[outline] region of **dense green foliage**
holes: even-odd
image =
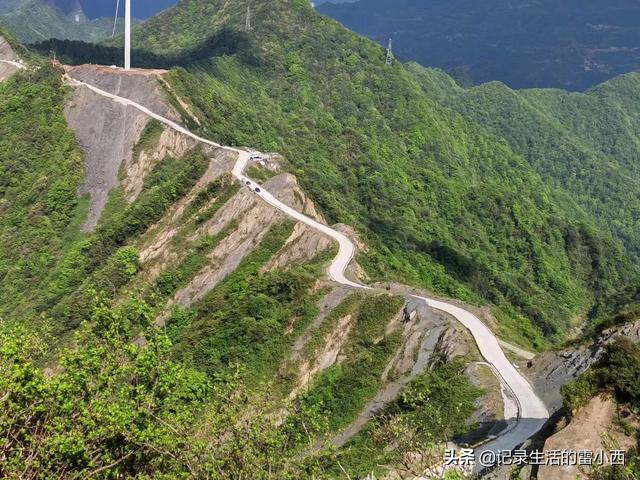
[[[434,446],[444,440],[451,440],[472,430],[474,426],[467,421],[475,410],[475,402],[482,393],[478,388],[471,384],[464,372],[466,364],[462,361],[455,361],[451,363],[436,365],[434,369],[426,372],[414,379],[403,391],[400,397],[375,418],[366,428],[346,445],[338,454],[338,460],[352,476],[363,476],[371,472],[384,473],[386,465],[394,465],[400,474],[411,475],[411,469],[403,470],[404,456],[409,453],[424,455],[425,468],[442,460],[442,451]],[[326,465],[329,472],[339,477],[341,471],[334,465]],[[421,470],[416,465],[412,465],[416,472]]]
[[[320,411],[328,420],[328,428],[334,431],[347,426],[363,409],[367,401],[371,400],[381,387],[383,372],[399,346],[401,338],[399,334],[386,335],[385,330],[387,325],[399,311],[404,302],[402,298],[383,295],[374,298],[358,297],[345,300],[348,314],[353,316],[353,325],[344,346],[340,349],[341,355],[347,357],[345,361],[332,366],[317,376],[308,391],[302,396],[301,401],[305,408]]]
[[[292,459],[291,449],[312,448],[317,434],[334,432],[352,421],[383,384],[383,371],[401,343],[401,333],[387,334],[385,326],[402,305],[400,298],[353,296],[324,320],[307,346],[310,353],[345,311],[354,315],[340,362],[316,376],[280,429],[264,418],[257,425],[248,418],[256,409],[267,415],[282,410],[267,401],[289,394],[293,375],[281,367],[301,332],[318,314],[317,300],[325,292],[317,286],[331,251],[308,263],[274,271],[264,268],[292,234],[292,223],[275,224],[237,268],[189,308],[169,308],[176,293],[211,263],[210,254],[237,224],[232,221],[215,235],[199,231],[240,188],[227,175],[194,188],[211,161],[197,148],[180,159],[165,157],[151,170],[137,199],[129,204],[116,189],[97,228],[88,236],[78,233],[87,202],[77,199],[80,156],[60,113],[65,91],[51,67],[20,74],[0,88],[0,131],[16,138],[0,142],[1,194],[0,235],[9,242],[0,248],[2,283],[0,307],[8,320],[48,328],[50,347],[61,341],[71,352],[49,380],[15,349],[4,354],[0,378],[17,397],[8,413],[25,412],[25,424],[32,420],[27,407],[45,404],[43,421],[26,427],[37,433],[51,421],[61,426],[39,444],[36,433],[23,440],[28,449],[5,448],[13,469],[29,467],[22,453],[33,449],[49,469],[74,468],[80,477],[103,467],[108,474],[188,475],[215,478],[309,478]],[[185,113],[185,123],[208,139],[280,152],[328,220],[354,226],[369,248],[358,260],[373,280],[398,280],[474,303],[494,305],[500,334],[538,349],[560,339],[583,318],[601,319],[604,305],[624,306],[632,296],[636,270],[632,263],[633,209],[601,219],[597,214],[621,199],[624,189],[612,200],[603,199],[608,183],[571,185],[569,168],[546,159],[554,133],[532,154],[491,122],[475,118],[456,103],[465,93],[450,78],[434,75],[432,93],[425,78],[399,64],[385,68],[383,49],[316,15],[306,0],[255,2],[253,31],[243,32],[245,5],[230,1],[183,0],[178,7],[141,26],[135,40],[140,61],[182,65],[165,76],[172,88],[198,117],[198,123]],[[400,458],[396,455],[463,434],[479,391],[465,378],[463,364],[456,362],[423,374],[343,455],[344,464],[359,471]],[[612,349],[598,371],[597,382],[576,386],[576,398],[583,389],[612,385],[623,399],[637,396],[631,379],[638,368]],[[575,123],[564,133],[595,152],[608,136],[604,125]],[[168,256],[151,265],[141,264],[138,253],[156,233],[174,231],[167,239]],[[614,154],[634,164],[631,128],[617,138]],[[160,137],[161,125],[150,122],[133,154],[152,148]],[[122,309],[100,308],[74,344],[69,334],[91,316],[97,300]],[[555,123],[570,124],[553,102],[547,108]],[[227,389],[230,376],[243,378],[247,389]],[[165,320],[167,337],[150,326],[159,315]],[[250,401],[272,382],[276,394]],[[193,200],[185,209],[172,208],[187,195]],[[60,419],[65,415],[80,415],[79,425]],[[107,44],[96,49],[112,55],[118,48]],[[59,350],[37,358],[47,365]],[[14,381],[16,372],[27,371],[26,382]],[[3,343],[17,346],[15,331]],[[133,291],[146,301],[127,302]],[[23,396],[35,384],[34,397]],[[14,141],[23,151],[14,155]]]
[[[566,405],[572,409],[578,408],[584,405],[599,391],[608,390],[613,391],[620,402],[629,404],[636,410],[640,408],[640,370],[640,346],[633,343],[626,337],[618,337],[615,342],[607,345],[603,354],[596,364],[577,380],[563,387],[563,393]]]
[[[411,64],[410,68],[427,93],[443,104],[456,110],[470,120],[482,124],[499,139],[504,139],[513,149],[524,157],[546,182],[565,194],[554,198],[556,203],[561,204],[578,219],[583,219],[615,237],[623,246],[631,259],[637,259],[640,252],[640,224],[636,221],[640,214],[640,159],[636,146],[639,141],[640,118],[636,92],[640,83],[640,75],[630,74],[614,79],[583,94],[565,92],[558,90],[532,90],[514,91],[499,83],[495,82],[471,89],[463,89],[444,73]],[[608,266],[600,259],[592,265],[584,264],[580,268],[587,272],[595,267],[603,273],[590,275],[598,291],[610,295],[617,288],[615,284],[607,284],[605,270],[617,270],[623,283],[631,288],[618,294],[615,299],[598,303],[590,316],[604,318],[615,313],[638,297],[637,272],[632,272],[621,264],[607,260]],[[600,258],[604,250],[610,251],[613,257],[621,259],[625,256],[617,242],[590,241],[584,246],[594,251],[594,258]]]
[[[167,327],[176,344],[175,353],[210,374],[222,372],[239,363],[246,367],[247,382],[252,385],[271,380],[289,349],[291,343],[307,323],[317,315],[317,296],[309,293],[310,288],[321,272],[327,257],[323,256],[310,264],[298,266],[282,271],[259,272],[265,264],[282,246],[292,231],[291,223],[284,223],[271,230],[256,249],[247,256],[235,271],[230,274],[216,287],[190,309],[177,308],[167,320]]]
[[[572,412],[588,404],[593,397],[602,392],[613,393],[619,403],[625,405],[628,411],[625,415],[639,416],[640,410],[640,345],[633,343],[628,337],[617,337],[614,342],[606,345],[600,359],[578,379],[562,387],[563,400],[566,408]],[[640,474],[640,443],[635,447],[627,451],[625,465],[621,465],[596,468],[589,476],[595,480],[635,480]],[[635,432],[631,422],[626,421],[628,434],[638,436],[637,428]]]
[[[568,193],[571,199],[597,223],[610,231],[623,242],[629,251],[637,256],[640,246],[640,227],[635,220],[640,213],[640,157],[635,146],[639,140],[640,117],[637,106],[636,92],[640,85],[640,75],[632,74],[617,78],[584,94],[570,93],[558,90],[532,90],[514,91],[502,84],[494,82],[471,89],[459,88],[445,73],[411,64],[410,68],[427,92],[440,102],[455,109],[471,120],[483,125],[497,137],[505,139],[514,150],[522,155],[547,182]]]
[[[37,310],[45,312],[54,320],[56,331],[61,332],[73,330],[87,314],[91,304],[90,300],[93,291],[106,292],[112,299],[119,288],[127,284],[136,273],[136,251],[124,246],[146,231],[148,227],[160,219],[167,209],[188,192],[202,175],[208,164],[207,158],[198,150],[188,153],[182,160],[166,156],[146,178],[143,191],[136,201],[129,205],[120,206],[111,214],[107,211],[101,223],[91,235],[75,243],[59,265],[52,271],[36,305]]]
[[[1,328],[0,336],[0,477],[45,479],[54,478],[161,478],[165,479],[200,478],[216,479],[239,478],[266,479],[290,479],[309,478],[315,468],[311,460],[304,467],[287,449],[292,442],[288,430],[275,427],[267,415],[269,400],[249,394],[234,374],[209,379],[204,374],[171,359],[171,341],[153,325],[153,311],[141,301],[134,300],[116,309],[98,305],[89,322],[85,322],[78,332],[75,345],[46,376],[34,361],[48,354],[49,343],[25,329]],[[143,332],[134,343],[134,332]]]
[[[0,84],[0,306],[0,317],[7,317],[37,291],[42,291],[43,282],[54,265],[59,262],[73,237],[73,231],[79,227],[84,204],[75,195],[82,179],[82,157],[72,132],[68,129],[61,109],[65,93],[58,72],[44,65],[37,72],[23,72]]]

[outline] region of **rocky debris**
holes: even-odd
[[[235,270],[246,256],[258,245],[273,226],[286,219],[285,215],[257,197],[247,189],[242,189],[233,197],[208,221],[201,226],[193,236],[192,240],[206,233],[213,236],[219,233],[232,222],[237,222],[237,227],[222,240],[209,255],[209,264],[197,274],[187,286],[178,291],[170,303],[187,307],[203,297],[231,272]],[[315,206],[299,189],[295,177],[289,174],[281,174],[265,183],[265,187],[275,196],[298,210],[304,208],[315,213]],[[315,235],[303,233],[295,242],[296,246],[293,250],[291,244],[286,245],[274,257],[279,265],[287,265],[292,262],[314,257],[329,245],[329,240],[319,239]],[[296,231],[305,232],[300,225]],[[167,256],[166,252],[161,255]]]
[[[502,387],[499,381],[493,372],[485,362],[476,362],[468,365],[465,372],[474,385],[484,390],[486,393],[476,400],[476,411],[471,419],[469,423],[478,425],[478,429],[461,439],[460,442],[472,444],[479,439],[485,438],[489,435],[498,434],[507,426],[503,419],[504,415],[504,402],[501,395]]]
[[[170,303],[187,307],[202,298],[222,280],[239,266],[243,259],[257,247],[272,227],[286,219],[285,215],[263,202],[248,190],[243,189],[230,199],[211,220],[204,225],[204,231],[211,236],[219,233],[233,221],[239,222],[237,227],[223,239],[219,243],[208,256],[208,264],[190,281],[188,285],[178,291]],[[201,229],[196,235],[203,233]]]
[[[469,351],[467,344],[463,335],[454,327],[452,326],[443,331],[438,340],[433,356],[441,360],[446,363],[449,362],[455,358],[465,356]]]
[[[320,313],[313,322],[295,342],[292,348],[294,353],[293,358],[298,358],[298,355],[303,349],[310,339],[311,333],[315,331],[332,311],[338,306],[349,296],[354,293],[352,290],[342,286],[334,286],[325,297],[320,300],[319,305]]]
[[[118,185],[118,173],[121,165],[131,161],[132,151],[141,133],[148,121],[148,117],[132,107],[126,107],[84,88],[76,88],[66,105],[65,116],[69,125],[74,131],[85,158],[85,171],[84,182],[80,189],[79,194],[90,194],[90,208],[89,215],[83,227],[83,231],[92,231],[97,224],[108,199],[109,192]]]
[[[569,424],[558,432],[547,439],[544,446],[544,451],[577,451],[585,450],[593,452],[616,450],[627,450],[635,445],[635,439],[625,435],[615,422],[615,418],[618,406],[614,400],[608,395],[600,395],[593,398],[590,403],[574,414]],[[574,465],[562,466],[541,465],[538,471],[538,480],[572,480],[584,478],[589,478],[588,469]],[[605,464],[609,464],[605,459]]]
[[[422,302],[409,302],[408,309],[416,313],[414,322],[404,324],[404,332],[405,340],[383,373],[384,387],[367,404],[356,420],[338,435],[332,439],[332,443],[338,447],[343,445],[363,428],[366,423],[382,410],[385,406],[397,398],[403,388],[415,378],[433,365],[435,361],[440,359],[444,351],[451,355],[450,360],[458,353],[463,353],[458,347],[458,339],[455,333],[446,334],[450,330],[455,330],[450,324],[450,319],[443,313],[430,309]],[[403,316],[399,312],[398,319]]]
[[[0,60],[6,60],[15,62],[19,62],[20,60],[13,50],[9,43],[0,34]],[[0,81],[4,81],[12,75],[18,70],[18,67],[10,64],[4,63],[0,63]]]
[[[559,390],[563,385],[577,378],[598,360],[603,353],[606,345],[612,343],[617,336],[625,336],[636,342],[640,342],[640,321],[635,321],[624,325],[613,327],[604,331],[592,345],[583,345],[569,348],[559,351],[544,353],[528,363],[527,368],[522,370],[533,382],[535,389],[551,410],[558,410],[562,405],[562,398]]]
[[[11,46],[1,34],[0,37],[0,59],[12,61],[17,62],[20,60],[16,53],[13,50]]]
[[[299,186],[296,177],[289,173],[283,173],[269,179],[263,184],[264,188],[272,194],[276,198],[290,207],[322,223],[327,223],[317,211],[314,204],[305,194]]]
[[[92,85],[109,93],[126,98],[146,107],[152,111],[173,121],[180,122],[182,117],[167,103],[166,95],[161,86],[161,79],[167,70],[139,69],[133,69],[129,71],[97,65],[81,65],[72,67],[65,67],[67,75],[72,78]]]
[[[174,204],[160,221],[149,228],[147,237],[149,241],[141,246],[140,261],[146,264],[148,278],[155,278],[161,271],[169,259],[177,258],[178,254],[169,247],[170,242],[180,230],[181,226],[179,221],[185,210],[192,202],[199,191],[209,183],[230,171],[235,162],[236,154],[223,149],[212,149],[209,153],[210,162],[206,171],[186,196]],[[224,228],[227,223],[220,225],[220,229]],[[196,237],[201,236],[204,232],[200,232]],[[148,265],[153,262],[153,266]]]

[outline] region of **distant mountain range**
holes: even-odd
[[[108,18],[90,20],[76,2],[65,1],[65,9],[60,9],[55,3],[59,1],[29,0],[22,1],[8,0],[0,0],[0,26],[8,30],[19,40],[24,43],[33,43],[53,38],[96,42],[106,38],[113,32],[113,18]]]
[[[640,3],[636,0],[505,0],[361,0],[354,3],[325,3],[317,7],[319,11],[336,19],[349,28],[386,45],[389,38],[394,40],[396,54],[403,60],[414,60],[425,66],[439,67],[471,80],[476,84],[494,80],[501,80],[513,87],[558,87],[579,90],[584,89],[623,73],[638,70],[640,66]]]
[[[113,19],[117,1],[79,0],[0,0],[0,27],[6,28],[16,36],[21,42],[32,43],[52,38],[95,42],[100,41],[110,36],[113,30]],[[176,0],[139,0],[133,3],[133,14],[136,19],[145,19],[176,3]],[[124,1],[120,1],[120,16],[123,16]],[[122,31],[120,24],[115,31]]]

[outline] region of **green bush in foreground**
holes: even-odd
[[[103,306],[96,307],[91,322],[85,322],[77,334],[78,347],[63,356],[59,364],[46,371],[36,366],[32,359],[41,357],[48,349],[46,342],[21,327],[4,327],[0,333],[0,477],[30,479],[73,478],[220,478],[284,479],[304,478],[306,474],[286,455],[288,442],[287,433],[279,429],[264,414],[270,407],[262,400],[249,396],[234,374],[207,379],[205,375],[170,359],[170,340],[152,325],[151,309],[139,300],[133,300],[116,310]],[[132,339],[132,332],[141,329],[145,335]]]

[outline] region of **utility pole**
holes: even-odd
[[[125,0],[125,36],[124,59],[124,66],[125,70],[131,70],[131,0]]]
[[[247,33],[250,32],[251,28],[251,9],[249,5],[247,8],[245,30]]]
[[[385,64],[387,66],[392,66],[394,58],[392,48],[392,40],[390,37],[387,50],[387,54]]]

